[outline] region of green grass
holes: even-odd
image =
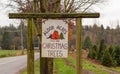
[[[102,70],[101,71],[101,67],[98,65],[92,63],[88,61],[83,59],[83,66],[82,64],[83,68],[84,69],[94,72],[96,74],[108,74],[110,73]]]
[[[40,67],[39,60],[36,60],[34,67],[35,67],[35,74],[40,74]],[[27,69],[26,69],[22,71],[21,74],[27,74]]]
[[[22,54],[22,51],[20,50],[0,50],[0,58],[13,56],[18,56]],[[24,53],[26,53],[25,50]]]
[[[67,63],[62,59],[55,59],[54,62],[54,68],[56,72],[55,74],[76,74],[76,70],[73,68],[65,64]],[[97,68],[96,65],[87,61],[88,60],[83,60],[83,69],[86,69],[91,71],[95,73],[96,74],[110,74],[107,72],[103,71],[99,69],[98,70],[98,66]],[[38,59],[35,63],[35,74],[39,74],[39,69],[40,71],[39,66],[40,68],[39,64],[39,60]],[[75,60],[71,58],[68,59],[72,61],[69,62],[73,62],[71,63],[75,64]],[[23,71],[22,72],[21,74],[27,74],[27,70],[26,69]]]
[[[111,74],[107,72],[100,69],[106,68],[104,69],[112,70],[120,72],[120,67],[112,68],[105,67],[101,65],[97,65],[88,61],[84,59],[82,59],[82,63],[83,61],[82,65],[83,69],[84,69],[94,72],[96,74]],[[55,73],[53,74],[76,74],[76,72],[75,68],[71,67],[65,64],[67,63],[62,59],[54,59],[54,71]],[[39,69],[40,71],[39,67],[40,68],[39,64],[39,60],[38,59],[35,63],[35,74],[39,74]],[[75,66],[76,65],[76,61],[75,58],[69,57],[68,56],[68,60]],[[21,73],[23,74],[27,74],[27,71],[25,70]]]
[[[68,57],[67,59],[75,66],[76,64],[76,59],[69,56]]]
[[[99,65],[97,65],[90,62],[84,59],[82,59],[82,65],[83,69],[84,69],[94,72],[96,74],[109,74],[109,73],[100,69],[102,67]],[[68,60],[74,65],[76,65],[76,62],[75,58],[69,57]]]
[[[120,67],[112,67],[107,69],[112,70],[117,72],[120,72]]]
[[[66,65],[66,63],[61,59],[57,59],[53,60],[56,62],[54,62],[55,66],[54,68],[58,71],[57,72],[56,74],[75,74],[75,69],[72,68]],[[35,74],[40,74],[39,70],[40,70],[39,60],[38,59],[35,63]],[[27,74],[27,69],[26,69],[22,71],[21,74]]]
[[[55,68],[57,72],[57,74],[76,74],[76,73],[75,69],[69,66],[67,66],[65,61],[62,60],[64,59],[55,59]]]
[[[40,61],[38,59],[35,63],[35,74],[40,74]]]

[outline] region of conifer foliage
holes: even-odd
[[[106,50],[101,60],[102,65],[110,67],[114,66],[114,63],[113,59],[108,50]]]
[[[87,36],[84,41],[83,45],[83,49],[90,49],[92,46],[91,40],[90,40],[89,36]]]
[[[88,55],[88,57],[93,59],[97,59],[97,57],[98,49],[96,45],[94,45],[90,51]]]
[[[2,39],[1,45],[2,49],[5,49],[10,50],[12,45],[12,38],[9,32],[4,32]]]
[[[114,52],[113,57],[116,62],[117,66],[120,66],[120,46],[116,46]]]

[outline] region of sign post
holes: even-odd
[[[81,53],[82,47],[81,39],[82,25],[82,19],[80,18],[97,18],[101,15],[98,13],[80,13],[74,14],[68,13],[70,14],[64,13],[49,13],[51,14],[45,13],[10,13],[9,16],[9,18],[14,18],[25,19],[36,18],[40,18],[44,19],[49,18],[77,18],[77,26],[76,24],[77,28],[77,32],[76,45],[77,55],[76,53],[77,58],[76,62],[77,62],[76,68],[77,72],[77,74],[82,74],[81,58],[81,55],[82,51]],[[62,55],[58,55],[56,56],[56,50],[54,55],[53,52],[50,54],[51,57],[55,56],[55,57],[59,57],[57,56],[61,57],[61,56]],[[35,74],[33,73],[34,71],[35,70],[30,70],[33,71],[28,73],[30,74]],[[55,31],[53,30],[54,31],[50,32],[50,34],[54,34]],[[42,34],[46,36],[47,36],[47,35],[49,31],[47,32],[45,33],[47,34]],[[45,47],[43,43],[42,47],[45,48],[46,48],[46,44]],[[30,62],[33,57],[29,59],[28,58],[28,62],[29,60]],[[43,53],[43,56],[48,56],[48,55],[44,55]],[[44,50],[47,52],[48,52],[48,50]],[[48,38],[49,38],[50,35],[48,35]],[[63,33],[63,37],[64,39],[64,35]],[[67,56],[65,55],[63,56],[62,57]],[[58,32],[55,33],[58,34]],[[33,33],[29,34],[32,35],[32,34]],[[30,42],[31,44],[33,43],[31,42]],[[31,52],[30,52],[30,53],[34,54]],[[62,34],[61,37],[62,39]],[[54,47],[49,47],[52,48]],[[29,53],[28,56],[30,55]],[[31,67],[33,66],[28,66]],[[30,25],[29,23],[28,25]],[[58,29],[57,31],[59,31]],[[51,38],[50,40],[52,40]],[[30,65],[29,63],[28,65]],[[44,72],[42,73],[44,74]],[[47,74],[49,74],[48,72]],[[55,36],[56,38],[56,35]],[[54,40],[53,41],[54,43]]]
[[[76,73],[78,74],[82,74],[82,63],[81,65],[82,61],[81,63],[82,59],[82,56],[81,58],[82,52],[82,37],[81,39],[82,31],[82,19],[81,18],[77,18],[76,21],[76,35],[77,33],[76,38],[76,55],[77,53],[76,58],[76,68],[77,72]]]
[[[33,42],[34,44],[33,40],[34,42],[33,37],[34,29],[33,28],[34,24],[33,26],[33,20],[34,19],[30,18],[28,20],[28,36],[27,47],[28,45],[27,50],[27,73],[30,74],[34,74],[34,45]]]

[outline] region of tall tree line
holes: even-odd
[[[96,24],[92,25],[94,26],[88,26],[88,25],[83,27],[83,34],[82,32],[83,36],[82,34],[83,38],[82,36],[83,40],[83,43],[85,39],[88,35],[92,43],[93,44],[97,44],[103,39],[105,43],[105,44],[110,45],[119,45],[120,43],[120,37],[119,39],[120,35],[120,27],[118,27],[119,25],[116,26],[116,28],[110,28],[108,25],[105,29],[103,26],[104,25],[99,26]]]
[[[117,27],[120,25],[117,25],[115,29],[113,29],[108,26],[106,27],[108,28],[104,28],[103,25],[99,26],[97,26],[97,24],[92,25],[94,26],[87,26],[89,25],[83,26],[82,35],[83,44],[87,46],[84,46],[89,48],[88,46],[90,45],[91,48],[91,45],[98,44],[99,44],[102,39],[104,40],[105,44],[110,45],[119,45],[120,43],[120,27]],[[21,43],[21,25],[20,25],[17,27],[15,27],[15,26],[11,24],[10,26],[0,27],[0,46],[4,46],[5,44],[3,43],[9,43],[10,41],[10,48],[13,49],[20,49]],[[27,27],[26,25],[22,25],[23,41],[24,48],[27,48]],[[70,35],[72,35],[70,39],[71,40],[70,44],[73,45],[75,45],[76,33],[75,35],[76,27],[74,26],[72,26],[72,32],[71,30],[72,34]],[[38,41],[36,36],[36,32],[35,35],[35,46],[39,45],[38,44]],[[9,42],[6,42],[5,39],[8,39]],[[71,27],[70,25],[69,27]]]
[[[93,46],[92,45],[96,44],[95,45],[97,44],[98,46],[100,42],[102,40],[104,40],[104,42],[107,46],[114,45],[120,45],[120,29],[119,24],[115,27],[117,28],[112,28],[108,26],[105,28],[104,27],[102,23],[101,26],[99,26],[96,24],[92,25],[94,26],[88,25],[83,26],[82,31],[82,41],[83,47],[82,45],[83,49],[89,49]],[[75,48],[76,42],[75,43],[76,39],[76,28],[77,27],[73,26],[72,31],[72,36],[70,44],[69,43],[70,46]]]
[[[23,25],[18,25],[20,26],[16,27],[15,26],[11,24],[12,25],[8,26],[0,27],[0,47],[3,49],[12,50],[16,50],[21,49],[21,32],[22,32],[23,40],[23,47],[26,48],[27,48],[27,33],[26,35],[27,31],[27,26]],[[22,27],[22,31],[21,30]]]

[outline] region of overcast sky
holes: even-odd
[[[120,0],[107,0],[109,1],[102,6],[99,6],[97,9],[98,12],[100,12],[100,18],[98,19],[91,19],[89,22],[91,25],[91,23],[95,23],[95,22],[99,25],[103,24],[106,28],[107,24],[109,26],[115,28],[117,23],[117,22],[120,23],[117,21],[120,21]],[[84,25],[88,23],[86,21],[88,21],[88,20],[87,18],[84,23],[83,22]],[[91,22],[90,23],[91,20],[93,21]],[[86,23],[85,24],[85,22],[86,22]]]
[[[117,21],[120,21],[120,0],[108,0],[108,2],[101,6],[98,6],[98,8],[94,10],[98,10],[96,11],[101,13],[99,14],[101,15],[99,19],[84,19],[83,21],[83,25],[86,25],[95,23],[95,22],[99,24],[97,25],[101,25],[102,24],[106,27],[108,25],[111,27],[116,27]],[[5,10],[2,9],[2,6],[0,6],[0,26],[5,26],[10,24],[11,22],[12,21],[14,20],[9,20],[8,15],[5,11]],[[8,0],[0,0],[0,2],[5,2]]]

